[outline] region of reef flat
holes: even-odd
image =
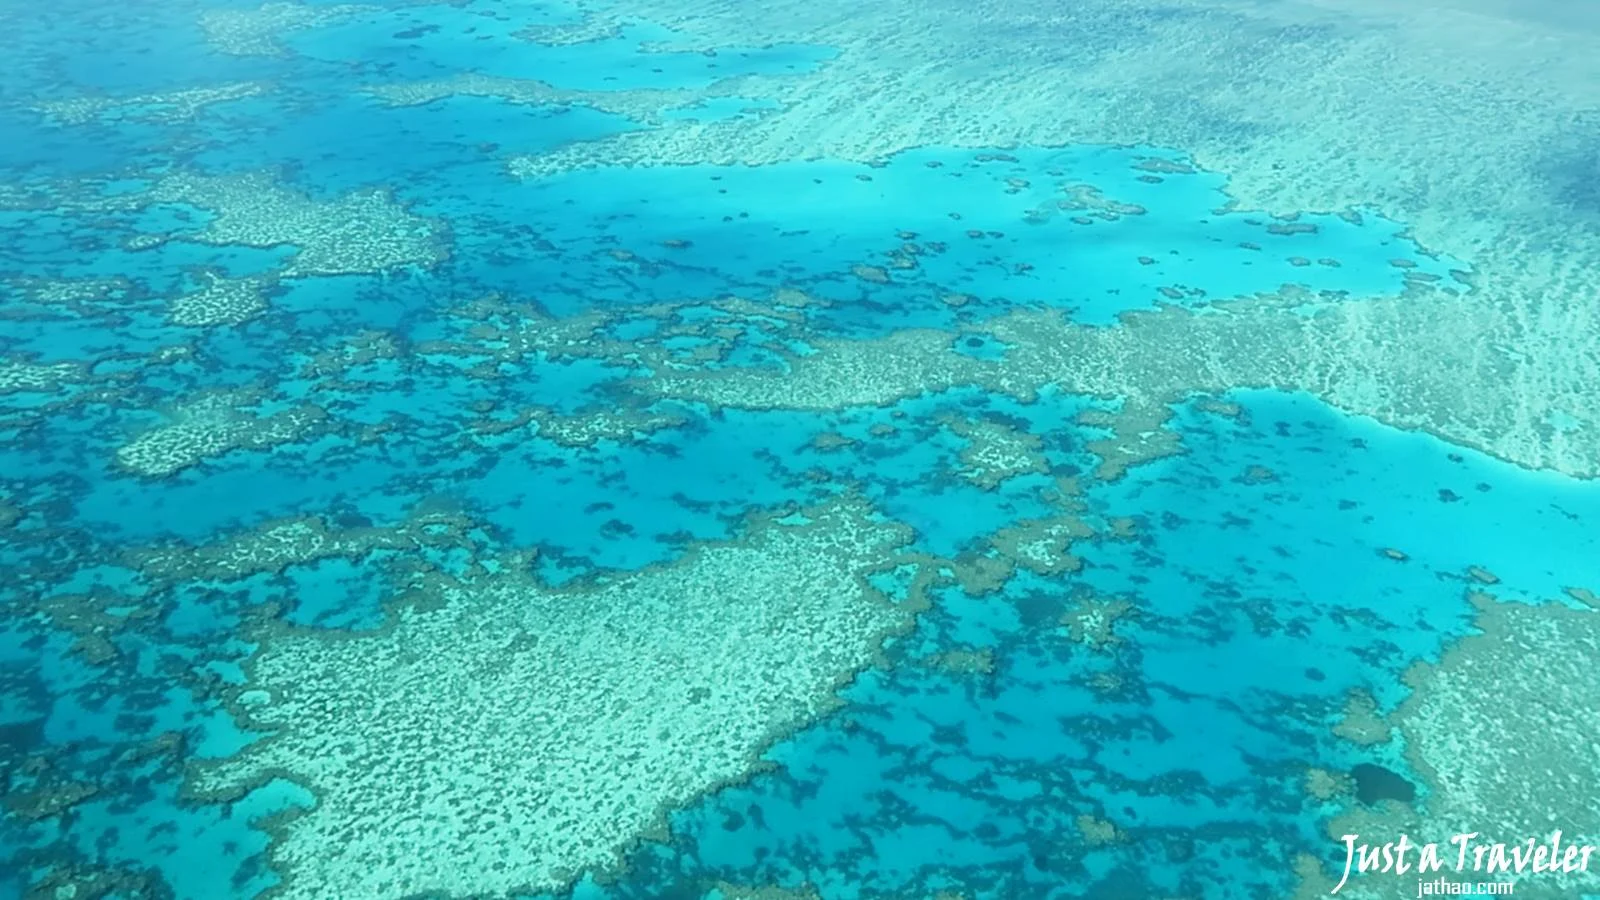
[[[764,81],[785,113],[748,124],[688,124],[578,144],[513,164],[530,174],[607,164],[766,163],[806,156],[871,161],[908,147],[1096,143],[1182,147],[1199,166],[1227,174],[1234,206],[1277,213],[1375,207],[1405,223],[1422,245],[1472,262],[1476,292],[1433,304],[1380,301],[1337,333],[1351,368],[1330,393],[1361,414],[1420,422],[1521,464],[1591,477],[1600,472],[1594,385],[1600,374],[1600,324],[1591,302],[1600,265],[1600,233],[1587,168],[1593,142],[1591,33],[1550,24],[1565,4],[1498,5],[1459,0],[1417,9],[1357,0],[1302,0],[1264,5],[1182,0],[1157,6],[1133,0],[1107,0],[1038,9],[995,4],[889,3],[843,15],[827,4],[784,2],[750,18],[734,2],[713,1],[637,8],[695,38],[668,46],[684,48],[802,36],[840,49],[838,59],[806,79]],[[1473,396],[1472,414],[1441,413],[1464,391]],[[1473,418],[1496,409],[1522,410],[1512,417]],[[1405,384],[1414,398],[1383,394]],[[615,14],[598,7],[589,13],[600,22]]]

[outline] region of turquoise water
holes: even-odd
[[[0,756],[9,800],[0,819],[0,895],[67,897],[439,896],[770,897],[1269,897],[1294,891],[1296,854],[1343,863],[1324,826],[1350,797],[1308,803],[1302,773],[1378,765],[1430,792],[1401,746],[1343,741],[1332,726],[1353,690],[1389,712],[1411,693],[1401,676],[1475,631],[1468,589],[1527,604],[1566,602],[1600,557],[1600,488],[1344,412],[1314,395],[1247,384],[1217,396],[1080,396],[1043,381],[1027,397],[975,376],[956,387],[833,409],[728,404],[650,388],[660,375],[726,386],[821,359],[841,366],[895,352],[897,334],[940,332],[949,356],[998,367],[1016,350],[987,329],[1014,312],[1049,310],[1064,329],[1126,329],[1130,314],[1215,315],[1214,301],[1280,295],[1292,317],[1399,295],[1417,304],[1468,293],[1473,263],[1421,246],[1379,207],[1275,217],[1232,204],[1227,173],[1203,170],[1181,147],[924,145],[865,159],[797,158],[758,165],[591,163],[518,177],[517,160],[671,127],[751,128],[786,109],[761,86],[823,70],[841,49],[803,41],[691,51],[697,37],[631,18],[579,41],[540,38],[587,21],[576,7],[477,3],[267,7],[201,2],[144,7],[65,0],[51,17],[4,18],[20,58],[0,86],[0,563]],[[296,682],[266,683],[261,661],[310,641],[361,670],[361,647],[438,605],[463,604],[468,620],[510,614],[475,590],[516,577],[525,597],[564,596],[581,634],[589,598],[655,573],[690,573],[636,603],[713,604],[713,620],[748,616],[733,588],[693,580],[714,548],[758,546],[770,516],[804,527],[847,500],[910,529],[907,545],[867,565],[861,596],[904,611],[903,628],[862,632],[875,654],[821,673],[827,691],[790,698],[809,713],[765,735],[739,779],[702,778],[695,745],[672,754],[692,792],[625,801],[660,816],[655,826],[546,865],[533,838],[500,848],[510,876],[439,856],[435,881],[383,874],[442,847],[352,819],[376,855],[317,863],[296,842],[340,808],[339,783],[315,757],[207,793],[200,772],[297,738],[294,721],[258,728],[248,710],[296,693]],[[465,726],[433,757],[429,784],[392,788],[466,804],[460,763],[495,736]],[[1109,475],[1106,422],[1137,414],[1140,399],[1160,415],[1139,429],[1173,444]],[[1047,525],[1072,535],[1050,562],[1005,550],[1008,535]],[[460,639],[488,669],[517,664],[510,650],[465,628]],[[190,300],[220,285],[235,294],[221,314]],[[521,754],[565,760],[559,734]],[[605,682],[610,665],[566,674]]]

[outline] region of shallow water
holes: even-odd
[[[1457,776],[1438,761],[1483,757],[1503,775],[1531,763],[1488,732],[1509,683],[1537,692],[1555,729],[1579,728],[1600,683],[1547,683],[1590,638],[1600,567],[1600,483],[1455,437],[1475,413],[1408,389],[1376,363],[1350,383],[1323,362],[1427,335],[1383,332],[1394,315],[1430,322],[1481,302],[1504,260],[1417,238],[1400,205],[1354,195],[1344,207],[1254,209],[1187,147],[1148,140],[974,142],[958,121],[922,126],[931,139],[852,156],[758,150],[769,127],[840,134],[803,99],[854,59],[801,21],[751,21],[708,7],[675,21],[585,4],[110,4],[65,0],[48,17],[0,6],[16,62],[0,82],[0,562],[0,750],[7,795],[0,825],[0,894],[45,897],[1234,898],[1324,894],[1344,868],[1343,830],[1361,824],[1378,843],[1406,828],[1441,841],[1469,826],[1517,842],[1555,795]],[[1140,30],[1209,26],[1211,12],[1112,19],[1082,18],[1084,51],[1105,60]],[[1593,393],[1556,410],[1507,410],[1558,457],[1592,425]],[[1477,664],[1504,619],[1559,636],[1508,663]],[[1482,336],[1458,352],[1483,380],[1540,349]],[[1576,745],[1535,765],[1582,781],[1597,760]],[[1533,874],[1527,887],[1572,897],[1593,884]],[[691,29],[698,22],[750,34],[726,47]],[[1600,821],[1574,813],[1568,837],[1600,841]],[[1025,55],[1043,38],[1019,24],[1009,37]],[[716,153],[652,162],[699,142]]]

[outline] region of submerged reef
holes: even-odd
[[[271,56],[287,54],[287,49],[280,42],[281,38],[295,32],[337,22],[361,13],[378,11],[381,7],[353,4],[324,5],[289,2],[269,2],[254,8],[224,8],[203,10],[199,20],[208,41],[221,52],[242,56]]]
[[[173,409],[168,416],[172,421],[139,434],[117,451],[117,461],[129,471],[147,477],[164,477],[218,455],[239,449],[260,450],[302,439],[326,420],[326,413],[317,406],[307,405],[262,415],[250,412],[247,407],[263,401],[260,391],[241,390],[213,392],[190,398]]]
[[[172,301],[170,320],[173,324],[191,327],[205,327],[241,324],[266,309],[266,301],[263,295],[269,283],[262,279],[225,279],[212,276],[204,288],[195,292],[179,296]]]
[[[839,683],[875,658],[883,638],[905,629],[920,605],[914,596],[893,602],[869,586],[868,575],[900,564],[895,551],[910,538],[903,526],[877,521],[857,502],[845,501],[759,524],[738,544],[702,547],[675,564],[609,579],[595,587],[553,591],[514,571],[465,584],[442,581],[428,585],[429,608],[402,609],[377,635],[279,630],[256,635],[265,644],[232,702],[244,722],[271,735],[233,759],[195,767],[192,795],[232,796],[273,776],[301,781],[316,794],[316,804],[279,829],[272,857],[289,877],[277,896],[322,898],[436,893],[484,896],[557,888],[586,871],[610,868],[622,850],[663,823],[665,812],[719,785],[744,778],[772,738],[835,707]]]
[[[405,265],[428,266],[444,258],[436,225],[411,214],[384,189],[369,190],[328,200],[311,199],[259,173],[234,177],[209,177],[181,172],[153,184],[147,197],[152,203],[183,204],[215,211],[216,217],[196,232],[175,232],[164,235],[141,235],[136,246],[147,247],[164,240],[186,240],[211,244],[262,247],[293,245],[298,251],[281,272],[282,278],[378,272]]]
[[[1077,324],[1059,312],[1026,310],[968,327],[1008,347],[1003,357],[985,359],[948,352],[946,333],[911,329],[869,340],[813,339],[804,354],[793,354],[782,374],[672,373],[641,383],[641,389],[671,397],[745,408],[830,408],[842,405],[885,402],[952,385],[972,383],[1025,400],[1046,384],[1081,393],[1124,398],[1149,410],[1194,392],[1216,392],[1245,386],[1309,391],[1348,411],[1371,415],[1397,427],[1426,430],[1457,443],[1503,454],[1517,462],[1539,463],[1482,438],[1489,422],[1513,423],[1517,407],[1487,404],[1475,382],[1460,381],[1446,394],[1425,378],[1397,374],[1376,388],[1368,381],[1375,361],[1350,342],[1354,336],[1382,342],[1386,354],[1408,341],[1420,342],[1407,351],[1417,366],[1441,366],[1437,337],[1384,325],[1401,304],[1424,306],[1442,301],[1428,288],[1415,288],[1400,300],[1334,304],[1305,315],[1287,312],[1308,299],[1298,291],[1214,303],[1201,312],[1178,307],[1124,313],[1116,329]]]
[[[1589,788],[1600,765],[1600,750],[1584,717],[1573,712],[1592,708],[1600,692],[1592,661],[1600,650],[1600,615],[1590,608],[1505,602],[1483,592],[1471,593],[1478,632],[1453,643],[1436,663],[1418,663],[1404,674],[1410,696],[1388,715],[1387,723],[1426,792],[1414,800],[1382,800],[1357,804],[1331,819],[1325,830],[1334,841],[1352,834],[1375,846],[1409,835],[1414,844],[1437,843],[1450,880],[1515,881],[1517,897],[1566,898],[1600,889],[1600,865],[1573,872],[1492,871],[1473,849],[1498,844],[1520,846],[1530,838],[1544,846],[1558,830],[1564,846],[1600,845],[1600,816]],[[1355,898],[1394,896],[1395,891],[1414,890],[1418,872],[1353,874],[1346,891]],[[1449,843],[1460,835],[1474,835],[1466,854],[1466,868],[1456,872],[1460,847]],[[1326,875],[1313,876],[1301,894],[1314,897]]]
[[[1345,834],[1600,838],[1585,779],[1598,762],[1585,738],[1600,511],[1600,475],[1592,241],[1546,215],[1524,157],[1508,170],[1439,114],[1442,70],[1494,71],[1484,54],[1427,55],[1387,30],[1301,22],[1302,0],[1224,11],[1202,1],[1085,0],[1065,8],[768,3],[500,4],[149,6],[89,0],[65,19],[13,16],[20,92],[0,97],[0,169],[0,230],[17,258],[0,265],[0,672],[0,894],[47,898],[528,897],[544,900],[1223,898],[1327,893]],[[1486,77],[1463,87],[1519,127],[1482,129],[1484,145],[1520,153],[1570,97],[1511,103]],[[1518,885],[1535,896],[1600,888],[1573,877]],[[1345,889],[1358,898],[1413,887],[1365,875]]]
[[[1520,464],[1590,478],[1600,475],[1600,313],[1593,303],[1600,252],[1591,170],[1595,140],[1593,31],[1556,25],[1547,11],[1571,6],[1448,0],[1425,8],[1358,0],[1339,6],[1302,0],[1250,6],[1192,0],[1157,6],[1141,0],[1088,0],[1069,9],[989,6],[931,14],[892,3],[845,16],[808,0],[780,0],[753,18],[734,0],[705,0],[692,5],[652,0],[629,8],[640,17],[658,13],[699,38],[699,46],[780,40],[795,32],[839,48],[839,58],[813,74],[767,85],[785,112],[756,122],[700,123],[614,135],[516,159],[512,170],[540,175],[583,167],[730,164],[764,166],[803,157],[872,162],[907,148],[955,142],[970,147],[1099,143],[1185,147],[1195,167],[1228,173],[1229,208],[1278,212],[1378,208],[1400,219],[1422,245],[1473,261],[1473,292],[1418,302],[1408,297],[1342,308],[1310,327],[1317,343],[1302,349],[1295,316],[1237,323],[1237,336],[1289,354],[1268,372],[1246,366],[1229,374],[1284,377],[1353,413],[1429,430]],[[1182,363],[1181,346],[1167,346],[1156,355]],[[1202,333],[1193,352],[1204,357],[1214,349]],[[585,20],[609,21],[610,10],[595,10]]]
[[[255,82],[243,82],[231,84],[119,98],[99,97],[77,97],[67,100],[44,102],[35,107],[37,111],[62,124],[77,125],[110,119],[147,120],[162,122],[178,122],[195,118],[206,106],[255,96],[269,90],[271,86]]]

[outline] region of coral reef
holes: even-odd
[[[960,455],[961,477],[985,490],[993,490],[1010,478],[1031,473],[1046,474],[1051,468],[1042,454],[1042,441],[1038,436],[1019,430],[995,418],[964,418],[948,415],[941,418],[942,424],[967,442]]]
[[[1054,576],[1078,571],[1083,563],[1070,553],[1073,541],[1092,537],[1096,532],[1078,518],[1068,515],[1057,518],[1025,521],[998,531],[992,539],[992,544],[1001,555],[1019,567],[1041,575]]]
[[[1365,691],[1357,690],[1350,693],[1346,698],[1343,710],[1334,731],[1337,736],[1358,745],[1367,746],[1385,743],[1392,738],[1392,725],[1380,715],[1375,699]]]
[[[123,119],[162,122],[179,122],[192,119],[209,105],[260,95],[269,89],[267,85],[256,82],[242,82],[152,94],[145,94],[123,97],[77,97],[38,104],[35,110],[64,125],[80,125],[98,120]]]
[[[445,258],[438,225],[412,215],[385,190],[363,191],[328,201],[314,200],[283,185],[262,172],[236,176],[208,176],[179,171],[155,183],[143,198],[158,203],[182,203],[216,211],[218,216],[197,233],[180,233],[148,237],[152,240],[183,240],[222,245],[235,244],[258,247],[295,246],[299,251],[281,272],[282,278],[380,272],[403,266],[430,266]]]
[[[56,391],[65,385],[81,379],[84,374],[80,366],[72,363],[34,364],[13,360],[0,361],[0,394],[31,392],[43,393]]]
[[[789,371],[764,377],[742,373],[734,385],[722,372],[666,373],[646,388],[662,395],[739,407],[823,409],[860,404],[882,404],[926,391],[972,383],[1026,400],[1047,384],[1094,396],[1125,397],[1130,409],[1152,410],[1197,391],[1212,393],[1240,387],[1266,387],[1309,392],[1346,411],[1371,416],[1397,427],[1420,430],[1535,468],[1558,464],[1535,444],[1509,445],[1501,436],[1517,432],[1523,406],[1491,402],[1500,379],[1510,374],[1486,370],[1487,363],[1439,357],[1478,353],[1466,343],[1441,344],[1429,329],[1413,330],[1398,319],[1404,309],[1442,310],[1457,301],[1444,294],[1331,305],[1306,315],[1285,312],[1305,299],[1292,294],[1221,302],[1201,313],[1175,307],[1124,314],[1121,327],[1110,329],[1071,324],[1060,313],[1025,310],[985,323],[983,331],[1011,347],[1002,359],[986,360],[946,352],[948,335],[934,330],[907,330],[876,340],[814,340],[809,354],[788,359]],[[1600,455],[1586,463],[1581,448],[1563,443],[1561,468],[1574,474],[1600,474]],[[1350,341],[1373,339],[1382,332],[1378,353],[1354,352]]]
[[[1122,477],[1130,466],[1176,454],[1181,451],[1181,441],[1177,433],[1164,427],[1171,416],[1171,410],[1155,404],[1140,405],[1125,401],[1117,411],[1090,409],[1079,413],[1078,424],[1107,429],[1110,436],[1089,441],[1086,448],[1102,461],[1094,474],[1103,481],[1114,481]]]
[[[1125,598],[1110,598],[1097,596],[1087,591],[1079,590],[1074,595],[1072,605],[1060,618],[1061,624],[1066,628],[1071,641],[1093,651],[1104,652],[1121,640],[1115,629],[1118,622],[1137,612],[1133,603]]]
[[[213,391],[194,396],[176,406],[168,417],[174,421],[142,432],[116,451],[116,460],[122,467],[140,476],[153,478],[166,477],[207,460],[235,450],[260,449],[298,440],[326,421],[327,414],[317,406],[305,405],[265,415],[249,412],[246,405],[256,401],[249,391]]]
[[[1353,783],[1348,775],[1313,766],[1305,771],[1303,779],[1303,788],[1306,795],[1317,802],[1322,803],[1348,798],[1354,791]]]
[[[632,440],[648,434],[681,426],[689,419],[683,412],[672,410],[632,410],[623,408],[602,413],[562,416],[543,409],[531,410],[524,414],[523,419],[535,423],[539,437],[567,447],[590,447],[603,440],[616,441]]]
[[[1356,0],[1377,29],[1322,12],[1333,1],[882,5],[712,0],[532,10],[526,41],[616,43],[566,55],[505,40],[524,10],[401,2],[387,9],[322,2],[217,10],[99,7],[105,23],[154,22],[87,66],[32,35],[21,70],[82,85],[31,91],[38,146],[7,146],[18,182],[0,185],[0,218],[23,252],[23,277],[7,272],[0,388],[8,470],[0,504],[10,616],[0,629],[9,740],[157,748],[50,770],[6,756],[7,829],[48,850],[15,859],[41,898],[246,895],[280,872],[279,897],[506,896],[611,875],[640,839],[661,840],[629,862],[676,853],[665,815],[774,787],[748,776],[780,760],[774,741],[831,739],[842,683],[914,642],[913,662],[854,681],[857,749],[898,769],[838,832],[865,845],[903,835],[1001,857],[979,877],[1063,877],[1105,897],[1263,894],[1314,814],[1343,832],[1600,836],[1591,798],[1594,610],[1503,605],[1475,593],[1482,632],[1408,675],[1414,696],[1396,709],[1377,679],[1444,643],[1459,603],[1412,603],[1428,583],[1523,594],[1533,568],[1491,547],[1434,572],[1436,529],[1392,530],[1370,493],[1316,507],[1292,458],[1235,456],[1214,472],[1183,468],[1208,440],[1181,404],[1244,423],[1243,386],[1307,392],[1349,412],[1571,475],[1600,476],[1600,317],[1593,304],[1600,254],[1591,167],[1593,53],[1528,18],[1486,26],[1471,16]],[[1070,171],[1010,172],[988,208],[950,211],[878,171],[906,148],[1051,146],[1120,143],[1121,187]],[[709,875],[712,840],[674,876],[732,898],[819,897],[863,867],[797,837],[799,871]],[[448,157],[417,184],[346,195],[320,181],[393,161],[347,148],[321,115],[348,111],[369,135],[422,123],[436,141],[393,149],[415,167]],[[1240,493],[1224,541],[1305,515],[1307,540],[1264,548],[1218,543],[1158,505],[1166,486],[1202,500]],[[784,180],[800,159],[799,194],[831,177],[870,183],[872,216],[796,217]],[[853,483],[950,559],[853,499],[754,523],[739,541],[696,542],[737,529],[745,511]],[[1514,522],[1518,487],[1449,481],[1450,516]],[[1414,227],[1351,253],[1328,234],[1372,204]],[[1290,281],[1213,291],[1210,243]],[[1099,289],[1168,305],[1087,326],[1068,307]],[[1106,241],[1136,274],[1118,285],[1097,264],[1050,271],[1051,258]],[[225,832],[212,880],[178,883],[170,861]],[[1364,265],[1394,296],[1294,287]],[[195,72],[176,65],[196,15],[214,53]],[[552,64],[539,80],[488,75],[502,54]],[[762,97],[763,113],[730,123],[695,113],[744,97]],[[1373,600],[1317,593],[1346,560]],[[800,764],[767,780],[826,811]],[[1517,895],[1569,896],[1600,884],[1526,879]],[[499,167],[499,142],[524,136],[553,150]],[[639,16],[697,33],[635,47]],[[1576,605],[1600,605],[1556,560],[1545,567]],[[1327,859],[1295,861],[1305,890],[1326,894]],[[825,66],[783,48],[799,36],[840,52]],[[994,791],[988,814],[917,829]],[[567,191],[591,165],[625,190]],[[724,78],[747,48],[775,48],[751,74]],[[720,192],[728,230],[689,213]],[[192,805],[180,801],[171,757],[187,760]],[[1200,259],[1197,279],[1162,273],[1168,259]],[[219,702],[264,739],[244,747]],[[1395,885],[1370,878],[1346,896],[1391,895]],[[1426,519],[1435,486],[1400,505]],[[775,815],[751,839],[782,845]],[[917,895],[963,898],[948,878]],[[934,586],[941,606],[908,633]],[[201,289],[157,287],[199,271]],[[1004,755],[966,754],[988,734]],[[1143,157],[1151,142],[1194,155]],[[1132,467],[1167,457],[1155,481]]]
[[[229,279],[207,272],[204,277],[207,283],[199,290],[176,297],[171,303],[169,319],[173,324],[188,327],[206,327],[241,324],[265,310],[266,302],[263,295],[270,282],[263,279],[253,278]]]
[[[661,122],[663,112],[698,102],[707,94],[702,90],[674,90],[590,91],[558,88],[543,82],[490,76],[479,73],[468,73],[434,81],[375,85],[367,92],[392,107],[422,105],[457,96],[490,97],[525,105],[560,105],[585,106],[599,111],[624,116],[639,123],[654,124]]]
[[[610,39],[618,36],[628,19],[614,11],[596,10],[587,10],[579,22],[530,26],[517,33],[517,38],[546,46],[564,46]]]
[[[278,39],[291,33],[335,22],[362,13],[377,10],[378,7],[351,4],[319,5],[285,2],[270,2],[254,9],[219,8],[202,11],[199,20],[209,42],[220,52],[240,56],[277,56],[286,52]]]
[[[24,315],[17,307],[36,307],[41,311],[66,312],[88,316],[99,311],[101,304],[116,303],[127,296],[133,286],[129,280],[121,277],[59,278],[34,278],[23,277],[0,279],[8,289],[16,292],[16,305],[0,312],[0,316],[9,317]]]
[[[625,371],[692,372],[713,370],[736,346],[762,351],[776,359],[792,353],[804,329],[805,309],[822,304],[803,292],[779,287],[761,299],[733,297],[640,305],[623,310],[595,310],[558,318],[536,306],[499,296],[483,296],[450,311],[462,324],[463,336],[422,341],[415,348],[420,355],[520,364],[541,357],[553,360],[592,359],[605,361]],[[623,339],[615,336],[615,330],[644,323],[651,325],[649,334]],[[482,377],[499,377],[498,370],[485,365]],[[688,350],[676,343],[683,338],[696,343]]]
[[[861,504],[844,501],[787,519],[760,523],[738,543],[703,547],[678,564],[610,578],[595,587],[553,591],[517,572],[443,588],[435,609],[403,609],[381,634],[368,636],[282,631],[265,636],[264,649],[249,665],[250,705],[237,704],[240,716],[273,734],[235,759],[200,765],[192,775],[196,795],[227,794],[279,774],[306,782],[318,795],[318,805],[283,825],[271,855],[289,878],[277,895],[287,898],[437,892],[491,896],[558,887],[584,870],[610,867],[620,851],[658,823],[663,811],[748,772],[770,740],[830,708],[840,681],[875,659],[881,639],[906,627],[917,602],[891,603],[866,585],[868,572],[898,564],[895,550],[909,539],[904,527],[877,522]]]
[[[1140,334],[1121,356],[1110,337],[1085,361],[1110,374],[1127,371],[1136,390],[1155,360],[1168,361],[1195,390],[1240,383],[1303,388],[1354,414],[1431,432],[1525,466],[1600,477],[1600,352],[1600,314],[1591,302],[1600,260],[1594,213],[1559,199],[1585,196],[1587,151],[1596,63],[1584,32],[1555,27],[1496,3],[1497,21],[1477,11],[1363,3],[1359,18],[1342,19],[1314,0],[1251,6],[1184,0],[1158,21],[1139,0],[1097,0],[1065,10],[986,5],[982,14],[941,14],[909,29],[896,4],[839,17],[803,0],[783,0],[756,20],[727,0],[703,0],[690,7],[655,0],[630,10],[726,45],[762,45],[797,34],[841,49],[838,59],[812,74],[763,86],[784,112],[755,122],[692,124],[615,136],[514,162],[513,171],[526,177],[597,165],[764,164],[799,158],[875,161],[904,149],[956,141],[964,147],[1090,143],[1182,147],[1204,168],[1229,173],[1233,208],[1273,211],[1379,209],[1408,223],[1422,245],[1472,262],[1474,290],[1463,296],[1417,284],[1411,296],[1347,306],[1306,323],[1283,310],[1199,325],[1193,338]],[[1081,52],[1063,56],[1052,41],[1018,42],[1023,34],[1074,34]],[[929,66],[916,78],[904,77],[908,60],[963,59],[963,66]],[[812,372],[792,392],[826,403]],[[867,372],[830,354],[815,365]],[[880,386],[871,376],[851,381],[861,391]],[[1571,417],[1568,428],[1550,427],[1555,413]]]
[[[1546,842],[1557,828],[1567,844],[1600,843],[1600,819],[1589,786],[1600,765],[1600,750],[1584,717],[1572,711],[1591,708],[1599,691],[1591,662],[1600,651],[1600,613],[1553,604],[1536,606],[1501,602],[1486,594],[1473,592],[1480,632],[1459,640],[1437,664],[1418,663],[1405,674],[1412,694],[1392,715],[1409,764],[1428,789],[1412,804],[1390,801],[1354,807],[1335,817],[1325,829],[1332,840],[1351,833],[1393,841],[1403,832],[1417,841],[1447,842],[1457,834],[1479,833],[1482,843]],[[1600,890],[1600,870],[1570,873],[1513,873],[1517,895],[1551,899]],[[1394,896],[1395,890],[1415,890],[1416,875],[1354,874],[1346,891],[1354,898]],[[1485,873],[1475,880],[1498,880]],[[1469,870],[1460,880],[1474,880]]]
[[[223,540],[200,547],[181,545],[133,548],[121,554],[124,565],[137,570],[148,584],[158,590],[192,582],[229,582],[260,573],[278,573],[288,566],[332,558],[361,559],[376,550],[415,550],[425,547],[462,546],[473,523],[457,511],[416,509],[411,516],[396,526],[362,526],[338,527],[319,517],[298,518],[266,523]]]

